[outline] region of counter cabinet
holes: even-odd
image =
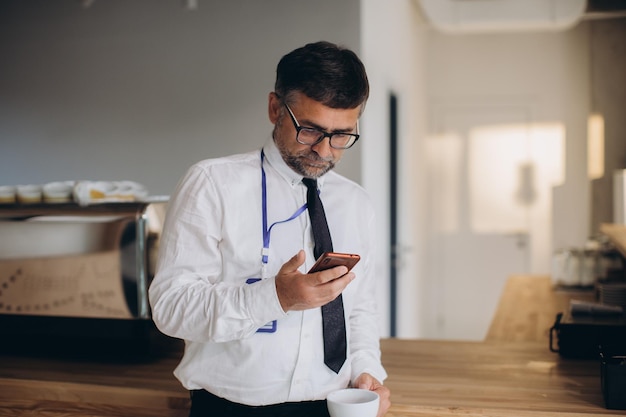
[[[486,340],[478,342],[386,339],[381,340],[383,362],[389,375],[385,383],[392,392],[392,407],[386,417],[441,416],[542,417],[623,416],[626,410],[606,410],[602,396],[599,360],[583,360],[565,359],[550,351],[548,334],[555,312],[567,307],[570,298],[582,294],[554,293],[548,277],[514,276],[509,279]],[[69,355],[57,358],[0,354],[0,416],[95,417],[187,417],[190,403],[188,394],[171,373],[182,355],[183,345],[181,341],[163,337],[155,345],[154,355],[142,361],[89,360]]]

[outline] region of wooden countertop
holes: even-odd
[[[626,411],[605,409],[601,392],[600,365],[596,360],[565,360],[549,350],[548,332],[557,312],[566,310],[569,299],[590,297],[588,292],[554,291],[548,276],[513,276],[508,280],[486,340],[479,342],[385,339],[381,343],[384,364],[389,374],[386,384],[392,392],[392,407],[386,417],[447,416],[530,417],[580,417],[590,415],[624,416]],[[182,342],[161,337],[154,360],[141,362],[108,361],[71,357],[58,359],[23,355],[0,354],[0,416],[97,417],[188,417],[189,396],[172,374],[182,353]]]
[[[608,410],[604,408],[600,385],[600,370],[597,361],[580,361],[564,360],[549,351],[547,344],[535,342],[453,342],[414,340],[384,340],[382,344],[385,365],[390,375],[386,385],[391,389],[393,406],[388,416],[397,417],[422,416],[540,416],[544,417],[598,415],[624,415],[624,411]]]
[[[561,288],[555,290],[549,275],[513,275],[507,280],[496,310],[485,339],[489,341],[505,341],[509,342],[530,341],[542,342],[545,346],[549,345],[549,332],[555,321],[558,313],[568,312],[570,300],[576,300],[592,302],[596,299],[593,289]]]
[[[543,416],[624,415],[624,412],[605,410],[601,394],[599,364],[594,361],[577,361],[563,360],[549,350],[544,342],[462,342],[386,339],[382,341],[383,361],[390,376],[385,384],[391,389],[393,405],[387,417],[436,416]],[[0,355],[0,416],[31,416],[62,417],[79,416],[106,417],[187,417],[189,404],[188,395],[171,374],[182,351],[175,349],[156,360],[146,363],[112,363],[79,360]]]

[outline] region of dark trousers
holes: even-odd
[[[235,403],[216,396],[204,390],[194,390],[190,392],[191,398],[191,408],[189,417],[291,417],[295,416],[300,417],[329,417],[325,400],[299,402],[283,403],[264,406],[251,406]]]

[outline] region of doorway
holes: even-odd
[[[506,280],[511,274],[529,274],[533,241],[538,237],[540,246],[550,239],[550,231],[538,230],[538,225],[549,224],[551,209],[549,196],[555,172],[559,172],[564,132],[558,125],[533,124],[531,107],[522,105],[479,105],[455,106],[439,105],[431,118],[431,135],[427,138],[428,206],[428,282],[424,301],[432,317],[425,326],[426,337],[449,339],[482,340],[487,331]]]
[[[389,229],[390,251],[389,256],[390,298],[389,302],[390,308],[390,337],[397,337],[397,321],[398,299],[397,299],[399,255],[398,224],[398,161],[399,157],[398,152],[398,102],[397,95],[392,92],[389,96],[388,102],[389,122],[389,154],[390,158],[389,167],[389,200],[390,220]]]

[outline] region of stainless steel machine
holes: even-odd
[[[0,204],[0,330],[2,347],[13,345],[35,349],[49,347],[53,341],[64,341],[62,348],[80,352],[82,346],[91,341],[93,346],[109,349],[113,346],[128,352],[148,348],[153,330],[147,292],[154,270],[154,261],[167,201],[160,200],[153,202],[117,202],[82,206],[75,203],[47,204]]]

